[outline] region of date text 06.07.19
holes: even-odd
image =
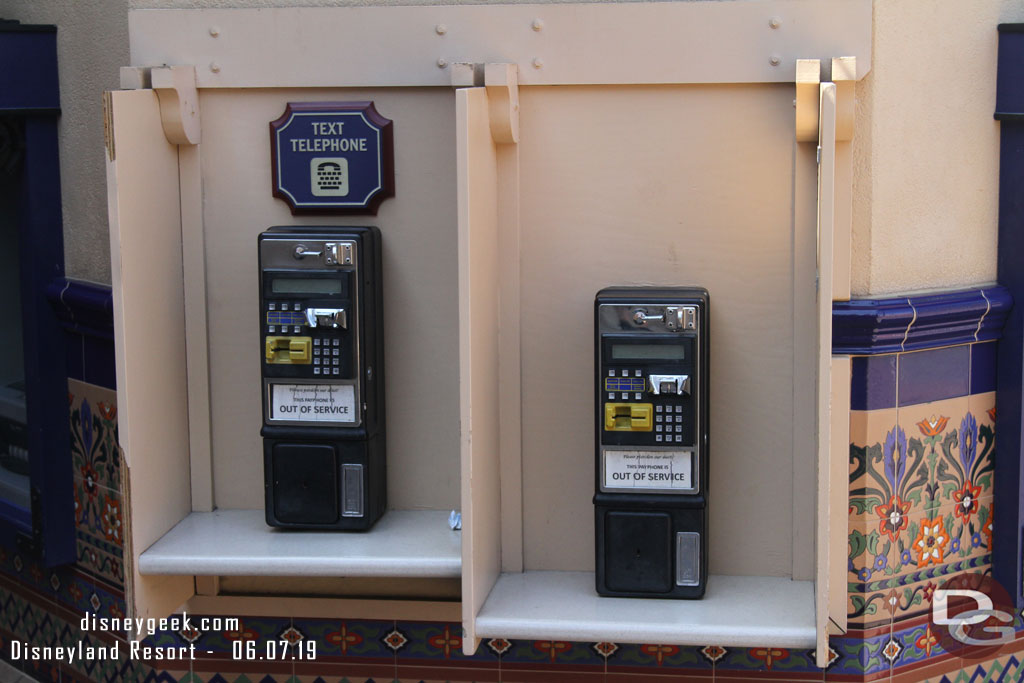
[[[261,644],[253,640],[233,640],[232,645],[232,660],[256,661],[316,660],[316,640],[301,640],[293,643],[285,640],[268,640]]]

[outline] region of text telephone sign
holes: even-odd
[[[597,589],[601,595],[641,597],[693,598],[702,596],[706,585],[707,494],[708,293],[699,288],[611,288],[600,291],[595,299],[596,433],[595,490]]]
[[[368,530],[385,508],[384,411],[380,255],[380,232],[373,227],[316,228],[276,227],[259,236],[260,284],[260,348],[261,352],[266,519],[271,526]]]

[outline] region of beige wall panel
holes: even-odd
[[[203,120],[202,158],[209,328],[214,501],[219,508],[263,508],[260,384],[259,380],[257,234],[273,225],[378,225],[383,237],[389,508],[454,508],[459,506],[458,397],[457,358],[458,335],[455,182],[454,95],[450,89],[322,90],[202,91],[200,101]],[[268,123],[280,116],[287,101],[329,101],[333,100],[374,100],[382,115],[394,120],[396,197],[382,203],[378,216],[292,216],[284,202],[272,198]]]
[[[994,281],[996,271],[999,124],[994,121],[997,40],[996,23],[1024,20],[1024,5],[1018,0],[875,0],[874,9],[873,69],[857,89],[858,105],[855,138],[854,231],[852,281],[854,296],[878,295],[924,289],[944,288]]]
[[[603,286],[641,284],[704,285],[711,293],[710,572],[791,576],[795,562],[792,555],[793,467],[792,436],[793,402],[793,87],[787,86],[574,87],[521,89],[521,162],[524,552],[526,569],[593,570],[593,296]],[[813,467],[813,452],[805,453],[804,466]]]

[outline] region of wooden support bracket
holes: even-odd
[[[178,145],[194,145],[200,143],[200,122],[198,96],[196,85],[196,76],[194,66],[153,67],[150,74],[152,88],[158,96],[162,123],[166,138],[170,143]]]
[[[819,133],[819,85],[821,78],[821,67],[820,60],[814,59],[798,59],[796,63],[796,91],[794,103],[795,107],[796,142],[817,142]]]
[[[518,68],[516,64],[485,64],[484,81],[489,103],[489,114],[491,133],[495,142],[502,144],[513,144],[519,142],[519,113]]]
[[[483,65],[469,62],[456,62],[451,65],[451,83],[454,88],[477,87],[483,85]]]

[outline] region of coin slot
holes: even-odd
[[[267,364],[310,364],[312,356],[312,337],[299,337],[267,336],[265,343],[265,356]]]
[[[653,404],[647,403],[605,403],[605,431],[653,431]]]

